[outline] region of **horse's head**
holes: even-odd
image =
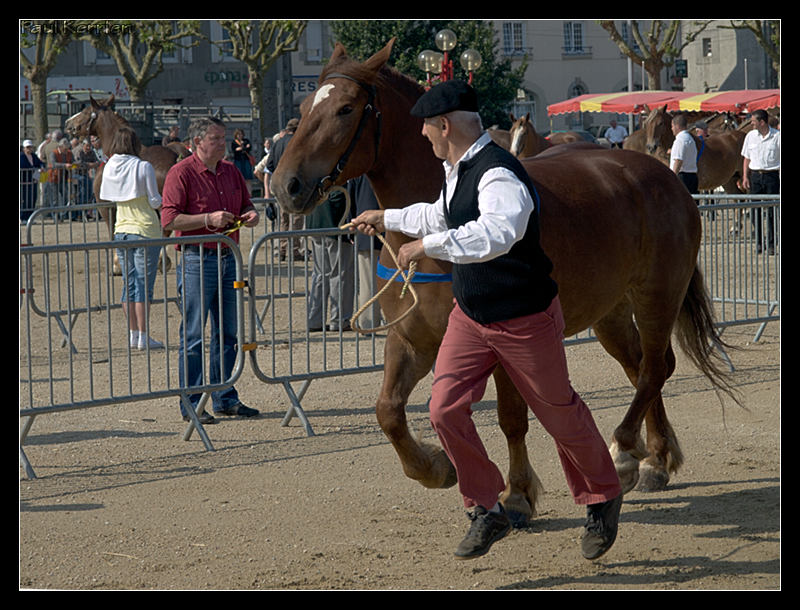
[[[659,149],[666,150],[673,137],[671,129],[671,116],[667,109],[666,104],[660,108],[649,112],[643,123],[643,127],[646,135],[646,149],[649,154],[656,155],[659,151]]]
[[[90,96],[90,104],[74,115],[68,118],[65,124],[65,131],[70,135],[74,137],[87,137],[91,135],[98,135],[98,125],[100,121],[101,114],[105,112],[113,112],[113,105],[115,98],[113,93],[108,99],[102,102],[97,102],[94,98]]]
[[[512,125],[510,131],[511,142],[510,151],[515,157],[520,157],[526,145],[529,132],[532,128],[530,121],[530,115],[528,112],[524,117],[516,118],[511,114]]]
[[[270,183],[271,188],[282,208],[289,213],[307,214],[325,199],[330,188],[367,172],[376,163],[380,144],[382,109],[376,95],[376,83],[378,74],[389,58],[394,41],[393,38],[385,47],[363,63],[350,60],[341,44],[337,44],[328,64],[319,79],[317,90],[302,102],[299,126],[282,155]]]

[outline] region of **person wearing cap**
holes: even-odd
[[[36,153],[34,144],[32,140],[27,139],[23,141],[20,159],[20,220],[27,221],[34,211],[37,199],[38,191],[38,180],[41,170],[46,166]]]
[[[430,420],[457,473],[464,506],[472,509],[470,529],[454,554],[463,559],[481,556],[510,530],[510,521],[498,499],[505,486],[503,475],[487,454],[471,417],[471,406],[482,398],[488,378],[500,363],[545,429],[553,436],[574,502],[587,506],[588,520],[582,536],[582,553],[591,560],[605,553],[615,541],[622,496],[620,484],[608,449],[585,403],[570,385],[563,343],[564,323],[550,261],[540,246],[536,189],[519,161],[492,141],[481,125],[476,92],[462,81],[445,81],[423,94],[410,112],[423,120],[422,133],[430,141],[435,155],[444,161],[445,180],[440,197],[433,203],[421,202],[402,209],[364,211],[353,220],[354,227],[370,236],[385,230],[401,232],[417,239],[398,249],[399,265],[404,268],[425,256],[453,262],[454,306],[438,353],[430,403]]]

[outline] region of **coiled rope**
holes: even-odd
[[[418,262],[412,261],[407,272],[401,269],[396,253],[385,238],[379,234],[375,234],[387,250],[395,262],[396,270],[383,287],[355,312],[350,321],[353,330],[362,334],[376,333],[390,328],[405,319],[419,305],[419,297],[413,285],[412,281]],[[413,301],[412,306],[396,319],[374,328],[365,329],[358,326],[357,321],[362,314],[379,299],[380,295],[387,290],[398,276],[402,276],[404,282],[399,298],[403,299],[407,292],[411,294]],[[343,186],[334,186],[327,193],[338,191],[343,192],[346,202],[346,207],[340,223],[347,220],[351,205],[350,197],[348,191]],[[352,221],[344,224],[340,224],[339,229],[346,230],[354,227]]]

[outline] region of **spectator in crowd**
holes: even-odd
[[[266,180],[267,174],[265,173],[266,169],[266,164],[268,160],[270,151],[273,141],[271,137],[267,137],[264,141],[264,155],[256,165],[254,168],[254,178],[265,185],[264,196],[265,198],[269,197],[268,181]]]
[[[770,126],[767,111],[757,110],[751,114],[751,123],[753,127],[746,135],[741,153],[743,158],[743,187],[752,194],[767,194],[776,195],[780,193],[780,143],[781,138],[780,129]],[[753,217],[755,226],[757,250],[760,254],[765,248],[769,254],[774,254],[775,243],[775,208],[769,207],[762,211],[759,207],[753,209]]]
[[[610,126],[606,131],[604,135],[610,144],[612,148],[622,148],[625,140],[629,136],[625,127],[617,124],[617,121],[612,119],[610,122]]]
[[[354,289],[353,244],[349,235],[339,236],[316,236],[311,239],[312,248],[313,268],[308,300],[307,325],[310,332],[319,332],[325,328],[331,331],[351,331],[350,321],[353,315]],[[308,229],[334,228],[350,220],[343,218],[346,207],[346,200],[342,191],[334,191],[326,201],[315,208],[308,216],[306,222]]]
[[[56,129],[46,135],[44,140],[37,150],[37,155],[44,163],[49,165],[51,153],[58,149],[59,141],[64,137],[60,130]],[[47,179],[43,185],[43,205],[46,207],[54,207],[57,203],[57,188],[54,183],[50,179],[50,172],[48,168],[47,173]]]
[[[272,146],[266,165],[267,176],[265,180],[266,197],[270,197],[269,184],[270,177],[274,172],[285,149],[299,124],[299,119],[293,118],[288,121],[283,133]],[[304,223],[304,217],[300,215],[289,214],[280,209],[280,231],[293,231],[302,230]],[[292,240],[292,247],[295,260],[305,260],[305,252],[301,251],[301,243],[297,240]],[[285,260],[287,255],[288,243],[287,239],[280,239],[279,244],[279,252],[280,260]]]
[[[106,162],[108,158],[104,153],[102,147],[102,143],[99,137],[92,135],[90,139],[92,146],[97,157],[100,160],[101,164]]]
[[[181,263],[177,267],[178,291],[184,316],[181,325],[178,357],[180,384],[185,388],[221,384],[231,376],[237,355],[236,264],[235,258],[229,248],[216,242],[182,245]],[[244,178],[232,163],[224,160],[226,151],[224,122],[214,117],[205,117],[191,122],[189,133],[193,154],[174,165],[168,172],[163,189],[162,227],[180,236],[220,234],[238,220],[250,228],[258,224],[259,216],[250,199]],[[236,387],[211,392],[214,414],[243,417],[257,416],[260,412],[241,403]],[[210,344],[204,348],[204,327],[208,316],[211,320]],[[196,410],[202,394],[196,393],[189,396],[191,407]],[[199,414],[201,423],[216,423],[212,414]],[[204,379],[204,353],[209,353],[208,380]],[[185,421],[189,419],[182,400],[179,408]],[[238,242],[240,233],[236,231],[229,236]]]
[[[36,149],[36,155],[41,159],[46,159],[49,151],[45,150],[52,140],[52,133],[46,133],[43,141],[39,145]]]
[[[231,151],[234,164],[246,180],[251,180],[253,177],[253,158],[251,154],[251,143],[245,136],[243,130],[237,128],[234,132],[233,140],[231,143]]]
[[[114,241],[127,244],[161,238],[161,229],[157,211],[161,204],[154,166],[139,157],[142,146],[133,128],[124,125],[115,133],[107,150],[110,157],[104,168],[100,194],[100,199],[116,203],[116,220],[114,230]],[[117,256],[122,268],[123,282],[122,301],[125,305],[129,329],[129,344],[131,348],[143,350],[163,349],[163,344],[149,336],[149,313],[161,250],[160,246],[141,245],[132,247],[121,247],[117,249]]]
[[[179,125],[173,125],[170,129],[167,135],[162,138],[162,145],[167,146],[172,143],[178,142],[179,144],[181,141],[179,135]]]
[[[358,284],[356,302],[356,308],[361,309],[377,291],[375,286],[376,280],[377,265],[382,245],[379,239],[365,235],[361,233],[355,233],[355,239],[357,264],[356,262]],[[367,210],[379,210],[379,204],[368,179],[364,174],[347,182],[347,189],[356,215]],[[365,329],[373,328],[379,325],[381,321],[381,310],[377,301],[361,313],[359,325]]]
[[[100,162],[89,140],[85,138],[82,142],[75,160],[77,165],[75,172],[75,176],[77,181],[77,204],[84,204],[92,203],[94,201],[93,188],[93,180],[96,169],[100,166]]]
[[[38,196],[39,180],[40,174],[45,165],[34,150],[34,144],[32,140],[27,139],[23,141],[20,159],[20,219],[26,222],[33,212],[35,208]]]
[[[675,138],[670,151],[670,168],[681,180],[691,194],[698,194],[697,160],[698,153],[696,144],[687,127],[687,120],[685,114],[677,114],[672,119],[671,128]]]
[[[74,160],[69,142],[66,138],[62,138],[54,149],[50,153],[48,159],[48,179],[50,198],[48,203],[51,207],[62,206],[67,206],[70,202],[71,170]]]

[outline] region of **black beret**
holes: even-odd
[[[421,96],[411,110],[411,115],[420,118],[427,118],[440,115],[459,110],[478,112],[477,96],[474,89],[464,81],[450,80],[438,84],[430,89]]]

